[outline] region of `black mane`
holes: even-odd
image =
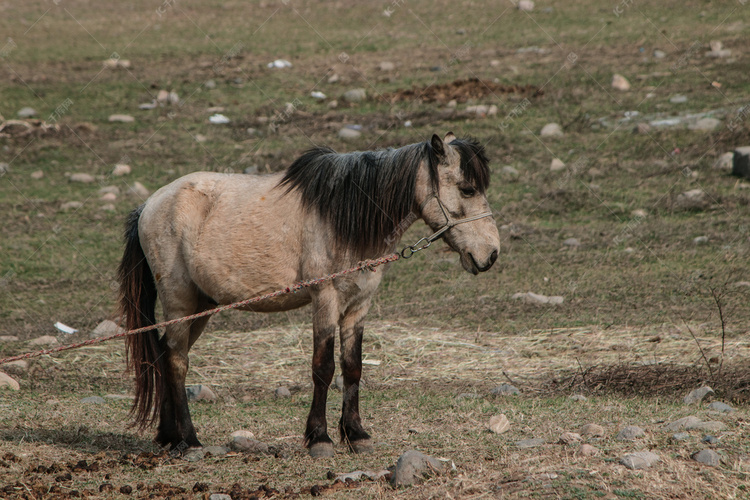
[[[371,257],[386,251],[397,227],[414,208],[417,172],[422,161],[426,163],[435,193],[439,187],[438,169],[439,158],[428,140],[400,148],[340,154],[329,148],[319,147],[306,151],[289,167],[278,186],[287,188],[287,193],[295,189],[299,191],[305,208],[314,208],[332,228],[339,244],[361,258]],[[488,160],[481,145],[473,139],[457,139],[450,144],[458,149],[461,159],[461,168],[467,181],[473,184],[480,192],[484,192],[489,182]]]

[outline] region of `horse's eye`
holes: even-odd
[[[459,188],[462,196],[468,198],[473,196],[476,194],[476,190],[472,187],[468,186],[469,187],[461,187]]]

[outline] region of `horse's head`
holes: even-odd
[[[417,193],[422,218],[435,232],[447,225],[451,226],[442,236],[451,249],[459,253],[461,263],[465,270],[474,274],[489,270],[497,258],[499,253],[500,239],[486,196],[486,190],[489,184],[489,173],[488,160],[482,146],[476,141],[456,138],[450,131],[443,139],[434,134],[431,140],[432,158],[431,174],[422,178],[427,182],[421,183]],[[433,177],[432,182],[425,177]]]

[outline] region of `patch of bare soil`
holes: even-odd
[[[502,94],[515,94],[534,98],[543,96],[544,92],[539,87],[532,85],[505,85],[475,78],[470,78],[463,80],[456,80],[452,82],[424,87],[417,87],[384,94],[383,97],[391,103],[406,101],[419,101],[427,103],[436,103],[445,104],[453,100],[462,103],[474,99],[480,99],[488,96]]]

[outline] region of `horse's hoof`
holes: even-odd
[[[312,458],[329,458],[334,456],[334,449],[332,443],[324,442],[320,442],[312,445],[309,449],[309,453]]]
[[[371,440],[367,439],[355,441],[348,444],[352,452],[359,454],[368,454],[373,452],[374,448]]]

